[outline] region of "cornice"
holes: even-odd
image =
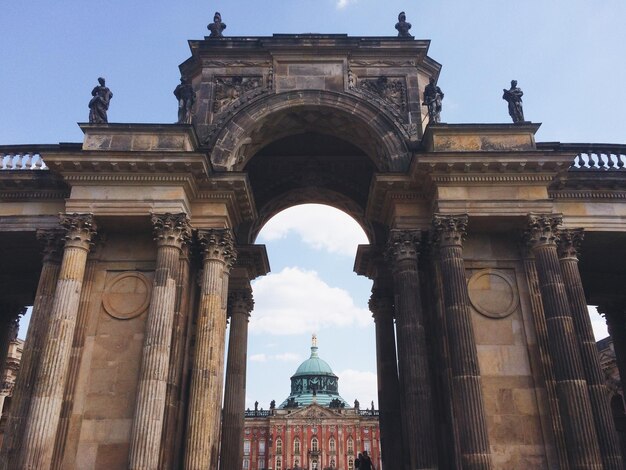
[[[551,182],[554,178],[554,174],[527,174],[485,174],[481,175],[473,174],[465,175],[461,174],[439,175],[431,175],[432,181],[436,183],[517,183],[523,184],[534,183],[539,183],[543,184]]]
[[[583,190],[568,189],[564,190],[549,190],[548,193],[551,198],[558,199],[573,199],[577,200],[592,199],[603,199],[607,200],[616,199],[621,200],[626,199],[626,191],[610,190],[597,190],[585,189]]]

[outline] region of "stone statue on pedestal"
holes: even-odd
[[[105,79],[101,77],[98,79],[99,85],[93,88],[92,93],[92,98],[89,102],[88,106],[90,110],[89,117],[89,124],[97,124],[108,123],[107,113],[110,101],[112,99],[113,95],[109,88],[105,86]]]
[[[196,95],[190,82],[185,77],[181,77],[181,83],[177,86],[173,92],[178,101],[178,119],[177,123],[182,124],[190,124],[192,120],[192,112],[193,106],[196,100]]]
[[[435,80],[432,76],[429,80],[429,84],[424,88],[424,100],[423,105],[428,107],[428,112],[431,123],[440,123],[440,115],[442,108],[442,100],[444,96],[442,90],[435,84]]]
[[[512,79],[511,84],[511,88],[508,90],[503,88],[503,99],[508,102],[508,110],[511,117],[514,123],[521,123],[525,122],[523,111],[522,100],[523,93],[521,89],[517,85],[517,81]]]
[[[396,23],[395,28],[398,32],[398,37],[412,38],[413,37],[409,32],[412,26],[411,24],[406,21],[406,16],[405,12],[401,12],[398,16],[398,23]]]
[[[207,27],[211,33],[209,37],[212,38],[222,38],[223,36],[222,32],[226,28],[226,24],[222,23],[221,14],[217,11],[214,16],[214,22],[208,25]]]

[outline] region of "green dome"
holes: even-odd
[[[339,396],[338,389],[338,378],[333,372],[327,362],[318,357],[317,337],[314,334],[311,349],[311,356],[300,365],[291,379],[291,393],[287,399],[281,404],[279,408],[283,408],[291,406],[295,403],[299,406],[307,406],[313,403],[316,403],[321,406],[347,406],[347,403]]]

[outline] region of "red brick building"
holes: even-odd
[[[310,358],[303,362],[291,378],[291,395],[277,408],[272,405],[268,411],[258,410],[246,412],[244,435],[244,453],[242,470],[291,470],[296,469],[319,470],[329,469],[354,470],[357,455],[366,450],[370,456],[377,470],[381,469],[380,458],[380,439],[378,411],[373,409],[360,410],[357,401],[352,409],[338,394],[338,379],[326,362],[318,357],[316,340],[314,336]]]

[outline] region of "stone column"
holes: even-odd
[[[171,350],[172,331],[175,308],[177,280],[180,256],[182,247],[189,237],[189,224],[187,214],[153,214],[151,218],[157,243],[157,254],[151,301],[147,316],[133,423],[130,442],[129,468],[133,470],[157,470],[164,417],[168,374]]]
[[[46,339],[43,344],[40,356],[36,359],[39,363],[23,438],[19,468],[28,469],[46,469],[50,468],[57,428],[60,417],[64,388],[66,381],[84,274],[91,241],[96,229],[92,214],[61,215],[61,225],[66,228],[65,246],[54,297],[47,327]]]
[[[17,468],[24,430],[24,426],[27,418],[36,375],[40,363],[39,359],[46,334],[61,262],[62,246],[64,232],[59,229],[37,231],[37,237],[43,246],[43,263],[25,343],[23,349],[19,372],[17,376],[12,400],[10,413],[5,430],[0,457],[0,469],[4,470]]]
[[[619,440],[612,417],[609,400],[609,391],[604,382],[603,374],[601,370],[599,356],[587,306],[586,299],[578,266],[578,255],[583,237],[583,229],[576,230],[560,230],[559,235],[558,251],[566,289],[572,314],[575,331],[580,349],[583,368],[588,387],[590,402],[603,463],[605,469],[623,470],[623,466]]]
[[[540,289],[544,308],[549,339],[549,344],[555,376],[557,394],[561,411],[569,461],[572,468],[585,468],[602,469],[602,463],[580,351],[576,340],[574,326],[557,251],[556,238],[556,231],[562,220],[561,216],[552,214],[530,214],[528,218],[529,227],[526,235],[527,241],[535,256]]]
[[[218,468],[219,436],[221,412],[226,319],[226,303],[229,273],[236,256],[230,229],[211,229],[198,232],[198,237],[203,250],[204,257],[199,309],[197,317],[195,345],[192,367],[184,465],[185,470],[200,470],[213,469]]]
[[[488,469],[492,467],[484,404],[482,393],[482,384],[475,338],[472,323],[468,291],[462,249],[462,242],[465,237],[468,215],[435,215],[433,221],[435,242],[438,247],[441,275],[444,280],[443,285],[444,309],[452,379],[452,397],[454,414],[458,427],[462,469]]]
[[[25,307],[8,302],[9,303],[0,303],[0,372],[4,371],[6,364],[10,343],[16,339],[19,327],[19,317],[25,313],[26,309]],[[2,409],[0,406],[0,413]]]
[[[224,408],[222,428],[222,442],[220,456],[220,470],[228,470],[239,468],[242,463],[246,376],[247,343],[248,335],[248,319],[253,306],[252,292],[248,281],[246,286],[230,291],[229,298],[230,330],[224,400]]]
[[[409,460],[409,469],[437,469],[437,450],[436,433],[432,432],[434,428],[434,419],[431,378],[428,367],[424,311],[422,307],[418,269],[418,250],[421,236],[418,230],[391,230],[386,253],[392,268],[395,297],[396,329],[397,333],[399,363],[399,382],[403,415],[404,451]]]
[[[621,377],[626,377],[626,302],[621,299],[618,300],[615,299],[603,302],[598,306],[598,310],[605,318],[607,325],[609,334],[613,341],[617,365]]]
[[[374,285],[369,303],[370,310],[373,314],[375,324],[376,344],[377,374],[380,428],[381,451],[384,468],[401,469],[403,464],[402,459],[403,454],[401,429],[398,425],[401,421],[400,394],[397,365],[393,310],[393,291],[389,288],[379,287],[380,281],[376,280]]]

